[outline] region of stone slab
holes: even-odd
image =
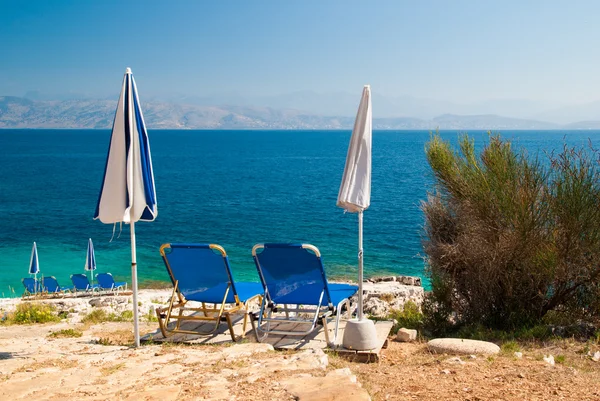
[[[429,341],[427,345],[429,350],[435,353],[458,354],[465,354],[469,355],[474,354],[495,354],[499,353],[500,349],[496,344],[489,342],[474,340],[455,338],[441,338]]]
[[[317,349],[335,352],[339,355],[357,362],[377,362],[380,357],[381,350],[387,348],[387,339],[394,323],[390,321],[376,321],[375,325],[378,341],[376,349],[366,351],[346,350],[341,345],[346,321],[341,319],[337,340],[333,348],[329,348],[325,338],[324,328],[320,326],[314,331],[306,336],[272,335],[268,336],[261,342],[272,345],[275,350],[304,350]],[[154,332],[141,337],[141,342],[168,342],[192,344],[218,344],[231,343],[231,337],[226,323],[221,323],[217,331],[209,335],[176,334],[165,338],[158,329]],[[243,315],[240,314],[234,318],[234,329],[238,342],[243,334],[248,341],[255,342],[256,340],[250,324],[248,322],[246,334],[242,332]],[[207,323],[188,321],[182,324],[182,328],[201,332],[209,331],[215,325]],[[298,323],[280,323],[272,326],[273,329],[290,330],[297,329]],[[328,324],[330,338],[333,339],[335,323]]]

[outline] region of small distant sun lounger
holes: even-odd
[[[67,293],[71,293],[74,287],[66,287],[60,286],[57,280],[54,276],[47,276],[43,278],[42,283],[42,287],[45,294],[60,295],[64,295]]]
[[[24,278],[23,277],[22,282],[25,288],[24,292],[22,296],[25,297],[32,296],[41,295],[42,291],[42,289],[40,283],[37,279],[31,278]]]
[[[156,309],[161,332],[165,337],[177,333],[200,335],[212,334],[217,330],[222,319],[227,322],[232,341],[236,341],[235,335],[231,318],[231,314],[238,312],[244,312],[242,338],[246,333],[248,303],[254,299],[261,300],[262,287],[260,283],[242,282],[234,282],[227,255],[225,251],[221,246],[214,244],[163,244],[160,249],[165,265],[174,287],[172,295],[168,306]],[[180,327],[185,322],[214,322],[214,328],[209,332],[201,331],[185,330]],[[201,307],[186,306],[189,301],[201,302]],[[168,324],[174,322],[174,327],[170,328]],[[210,308],[206,304],[214,304]]]
[[[307,244],[258,244],[253,247],[252,254],[264,288],[264,293],[260,312],[251,314],[251,322],[258,341],[262,341],[268,334],[305,336],[315,330],[319,322],[323,323],[326,340],[329,345],[335,344],[338,331],[340,317],[345,307],[349,315],[351,312],[349,299],[359,290],[357,285],[328,283],[319,251],[315,246]],[[334,315],[336,319],[333,341],[330,341],[326,320]],[[291,330],[277,329],[287,323],[300,323]],[[276,313],[283,311],[283,315]]]
[[[100,273],[96,275],[98,283],[99,289],[103,291],[111,291],[116,293],[117,295],[119,291],[127,291],[127,282],[115,282],[113,277],[111,273]]]
[[[74,287],[73,289],[74,293],[81,292],[87,293],[99,290],[98,284],[90,285],[88,278],[85,274],[74,274],[70,276]]]

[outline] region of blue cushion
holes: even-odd
[[[331,298],[331,301],[334,306],[337,306],[338,303],[344,299],[349,298],[356,294],[358,290],[358,285],[345,284],[329,283],[328,286]]]
[[[298,288],[292,289],[287,294],[274,297],[272,297],[272,301],[277,304],[293,304],[316,305],[323,289],[322,283],[315,283],[310,285],[305,285]],[[332,305],[337,306],[339,302],[354,295],[358,290],[358,286],[347,284],[333,284],[329,283],[328,285]],[[322,301],[322,305],[327,305],[327,300],[325,294]]]
[[[184,295],[187,300],[192,301],[210,303],[221,303],[223,300],[227,286],[227,283],[222,283],[210,288],[199,288],[193,289],[187,288]],[[243,282],[234,283],[238,294],[239,300],[243,303],[255,295],[262,294],[263,289],[260,283]],[[235,303],[234,292],[230,287],[227,297],[226,303]]]

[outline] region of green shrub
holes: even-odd
[[[396,310],[392,310],[387,318],[397,321],[392,329],[392,332],[395,333],[401,328],[414,329],[420,330],[423,326],[423,315],[420,310],[420,309],[413,301],[409,301],[405,303],[402,311]]]
[[[508,341],[503,343],[501,346],[501,351],[506,354],[512,354],[521,350],[519,345],[516,341],[512,340],[513,341]]]
[[[490,141],[478,155],[472,139],[465,135],[460,140],[459,150],[453,150],[449,143],[434,135],[426,148],[427,157],[435,177],[435,187],[422,206],[425,216],[425,235],[423,243],[428,262],[427,273],[431,279],[432,293],[426,299],[423,307],[426,325],[438,324],[445,330],[450,326],[479,323],[491,328],[509,329],[536,326],[549,311],[562,310],[573,321],[579,318],[598,318],[600,311],[600,174],[597,151],[564,147],[560,154],[551,154],[545,162],[536,157],[529,157],[524,150],[515,150],[510,142],[503,140],[497,135],[490,135]]]
[[[56,322],[61,319],[56,314],[54,305],[41,303],[34,303],[24,302],[16,305],[15,311],[6,315],[2,322],[5,324],[24,324],[39,323]]]
[[[144,316],[146,321],[150,323],[154,322],[158,322],[158,319],[156,313],[150,308],[147,314]]]
[[[102,309],[95,309],[87,315],[82,318],[82,323],[98,324],[104,322],[124,322],[133,320],[133,312],[130,310],[126,310],[120,313],[122,314],[108,313]]]
[[[71,329],[65,329],[54,332],[52,332],[47,336],[54,338],[77,338],[82,336],[84,334],[79,330],[78,330],[70,328]]]

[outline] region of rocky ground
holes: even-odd
[[[222,400],[480,400],[600,400],[600,339],[583,342],[568,340],[554,340],[548,343],[502,344],[500,353],[493,356],[436,354],[431,351],[425,342],[396,342],[392,338],[379,363],[365,364],[346,360],[334,354],[320,351],[275,351],[268,345],[249,341],[228,345],[200,345],[146,344],[137,349],[132,348],[131,322],[81,323],[82,316],[99,308],[116,313],[132,309],[131,296],[67,298],[49,301],[68,316],[63,322],[31,325],[0,325],[0,399],[27,399],[56,400],[66,398],[88,400],[118,399],[137,400],[203,399]],[[365,305],[390,309],[409,299],[418,303],[423,288],[388,279],[368,289]],[[155,331],[158,323],[151,322],[149,310],[166,302],[170,292],[162,290],[145,290],[140,293],[139,309],[143,318],[142,334]],[[17,301],[0,300],[0,317],[14,306]]]
[[[566,341],[522,347],[520,358],[515,355],[512,348],[495,356],[455,356],[431,353],[425,343],[402,343],[391,341],[380,362],[371,364],[355,363],[321,351],[284,352],[274,351],[268,345],[249,342],[227,346],[148,344],[136,349],[124,344],[132,344],[131,322],[96,324],[88,327],[66,323],[0,327],[0,399],[24,399],[57,400],[66,398],[88,400],[118,399],[137,400],[211,399],[216,400],[429,400],[600,400],[600,362],[594,362],[587,352],[600,346]],[[83,336],[76,338],[53,338],[51,333],[70,327],[83,328]],[[142,331],[155,331],[155,324],[145,323]],[[552,354],[556,362],[552,365],[543,358]]]

